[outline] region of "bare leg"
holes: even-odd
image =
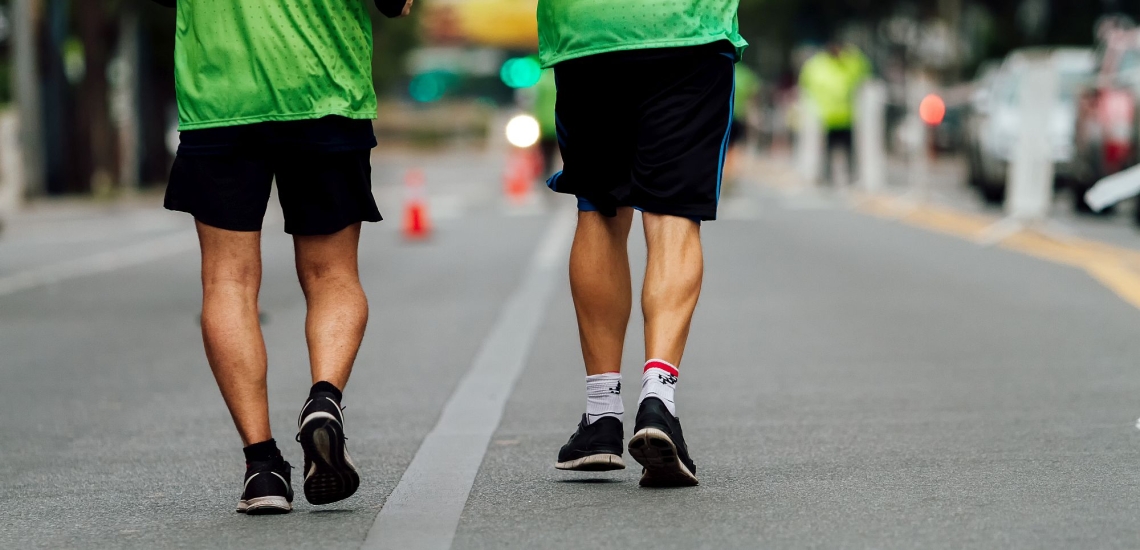
[[[324,236],[298,236],[294,238],[297,273],[307,302],[306,332],[313,382],[328,381],[340,389],[344,388],[348,380],[363,337],[368,317],[368,303],[359,279],[358,262],[358,247],[361,225],[357,223],[335,234]]]
[[[747,147],[741,143],[732,144],[727,150],[723,170],[723,184],[726,191],[730,190],[737,182],[741,178],[742,166],[742,157],[747,158],[747,153],[743,150]]]
[[[198,222],[197,227],[202,255],[202,280],[203,286],[202,331],[208,361],[242,440],[245,446],[271,439],[266,383],[267,357],[258,317],[258,298],[261,279],[260,232],[235,232],[212,227]]]
[[[578,321],[582,349],[587,376],[620,371],[624,341],[632,306],[631,278],[628,258],[627,243],[633,215],[632,208],[622,208],[613,219],[594,212],[580,212],[570,258],[570,283]]]
[[[703,275],[703,256],[700,238],[700,224],[685,218],[645,213],[643,218],[648,254],[647,267],[642,296],[642,307],[645,320],[645,359],[661,359],[679,366],[685,349],[691,321],[700,293]]]

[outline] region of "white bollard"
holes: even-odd
[[[1006,214],[1012,220],[1020,223],[1044,221],[1048,214],[1053,198],[1054,165],[1051,150],[1049,121],[1053,110],[1057,108],[1058,82],[1056,70],[1047,59],[1034,59],[1027,65],[1020,87],[1019,133],[1014,148],[1007,181]]]
[[[864,84],[859,94],[854,137],[860,185],[864,191],[871,193],[880,192],[887,186],[885,138],[887,89],[884,82],[873,80]]]
[[[928,126],[920,118],[920,107],[923,100],[933,89],[933,85],[928,76],[920,72],[914,72],[908,76],[906,89],[907,111],[900,129],[901,137],[907,151],[907,193],[913,202],[924,203],[930,199],[930,174],[931,170],[930,143],[931,134]]]
[[[802,91],[796,107],[798,116],[797,120],[794,156],[796,169],[801,178],[813,185],[817,184],[821,179],[825,150],[824,143],[825,139],[822,121],[813,102]]]
[[[19,143],[18,116],[13,110],[0,112],[0,220],[7,219],[21,207],[23,201],[24,191],[23,160]]]

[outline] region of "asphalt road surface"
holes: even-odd
[[[200,350],[198,262],[190,220],[156,208],[152,197],[122,205],[50,204],[22,215],[0,237],[0,548],[667,548],[1135,548],[1140,540],[1140,309],[1127,299],[1130,279],[1110,288],[1078,267],[865,213],[834,194],[779,191],[749,181],[729,190],[721,221],[704,225],[707,273],[678,389],[678,407],[702,485],[692,489],[642,490],[636,468],[598,475],[555,471],[553,460],[583,411],[583,375],[564,264],[572,200],[543,195],[528,207],[507,207],[498,195],[500,162],[469,153],[437,157],[406,154],[376,157],[376,186],[388,222],[365,229],[361,267],[373,314],[345,400],[349,445],[364,477],[356,496],[331,506],[313,508],[300,495],[290,516],[248,517],[233,513],[243,470],[240,443]],[[290,242],[271,213],[264,238],[265,272],[262,302],[269,355],[272,420],[287,459],[299,465],[302,453],[291,437],[309,384],[303,337],[303,301],[292,270]],[[424,165],[437,223],[430,241],[410,245],[399,237],[400,174],[411,165]],[[635,315],[624,363],[627,380],[637,380],[642,358]],[[1116,246],[1140,245],[1140,237],[1119,233]],[[643,269],[643,248],[634,239],[634,271]],[[628,421],[636,409],[636,391],[625,393]]]

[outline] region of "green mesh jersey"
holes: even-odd
[[[362,0],[194,0],[178,2],[175,56],[176,91],[181,131],[261,122],[312,119],[332,115],[361,119],[376,118],[377,102],[372,80],[372,24]]]
[[[540,54],[544,68],[574,58],[615,51],[654,48],[692,46],[727,40],[735,46],[739,57],[748,43],[739,35],[737,15],[739,0],[539,0],[538,14]]]

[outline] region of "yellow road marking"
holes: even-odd
[[[1092,277],[1126,301],[1140,309],[1140,278],[1137,273],[1119,264],[1092,264],[1084,268]]]
[[[1092,240],[1076,238],[1057,238],[1032,229],[1019,229],[995,243],[1000,247],[1056,263],[1083,269],[1095,280],[1135,307],[1140,308],[1140,252]],[[856,201],[855,210],[877,217],[896,220],[909,225],[978,242],[983,240],[998,220],[982,215],[963,212],[945,206],[925,204],[909,204],[899,200],[880,196],[865,196]]]

